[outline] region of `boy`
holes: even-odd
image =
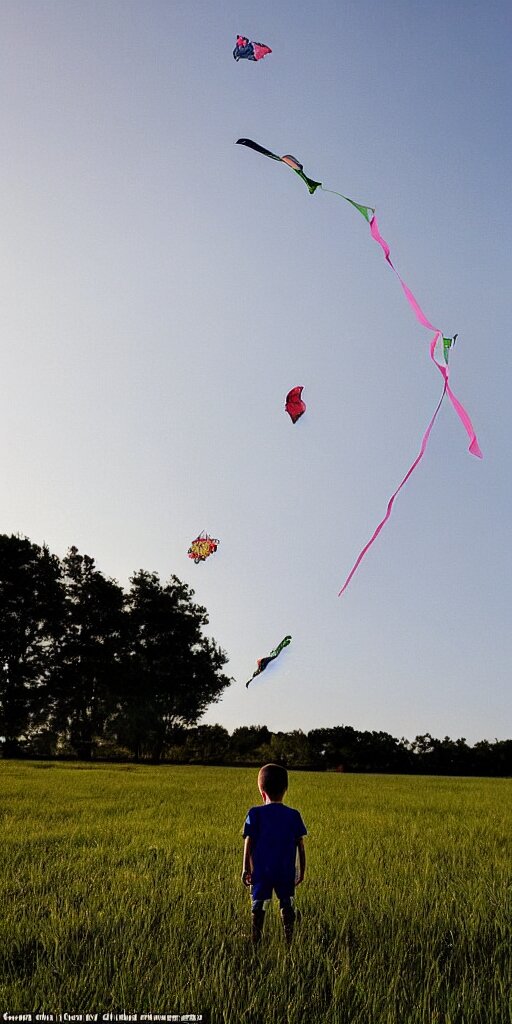
[[[288,773],[284,767],[274,764],[268,764],[261,768],[258,777],[258,786],[264,805],[252,807],[247,814],[243,832],[245,839],[242,878],[244,884],[251,888],[252,906],[252,937],[255,944],[259,943],[262,934],[266,904],[270,901],[274,889],[280,901],[280,909],[286,941],[290,943],[292,938],[295,916],[293,901],[295,886],[301,883],[304,877],[306,864],[303,838],[307,831],[299,812],[283,804],[283,799],[288,787]],[[296,875],[296,861],[298,853],[299,869]]]

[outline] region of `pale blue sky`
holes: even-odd
[[[508,2],[366,0],[316,3],[68,0],[3,0],[0,6],[1,266],[0,531],[25,534],[61,555],[74,543],[124,586],[139,567],[187,580],[210,612],[210,632],[227,652],[234,685],[204,719],[228,727],[261,722],[276,730],[345,724],[412,737],[419,733],[495,739],[512,735],[510,675],[512,666],[510,228],[510,48],[512,13]],[[468,454],[466,436],[448,401],[442,408],[425,458],[397,500],[392,517],[341,600],[336,593],[416,453],[441,391],[441,378],[427,357],[430,334],[417,323],[361,216],[340,198],[319,192],[312,196],[289,169],[233,144],[241,136],[301,159],[308,175],[376,209],[395,264],[433,322],[459,339],[451,361],[453,387],[473,419],[484,455],[483,463]],[[187,558],[188,543],[203,528],[222,540],[217,555],[198,567]],[[234,62],[231,55],[238,31],[273,47],[263,62]],[[294,642],[248,691],[244,685],[260,658],[290,632]],[[283,410],[284,396],[302,383],[308,413],[293,427]]]

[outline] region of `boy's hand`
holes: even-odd
[[[243,883],[246,887],[250,887],[252,883],[252,876],[250,871],[244,870],[243,870],[242,874],[241,879]]]
[[[301,836],[297,843],[298,863],[297,868],[295,885],[299,885],[303,881],[306,868],[306,858],[303,839]]]

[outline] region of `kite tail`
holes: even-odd
[[[453,393],[448,382],[449,370],[437,362],[434,355],[435,347],[442,334],[426,317],[413,294],[396,270],[390,258],[390,250],[388,245],[382,237],[379,230],[375,213],[370,222],[370,231],[372,236],[382,248],[386,260],[398,278],[407,300],[420,324],[434,332],[435,336],[431,343],[430,354],[433,361],[440,371],[445,381],[445,390],[470,439],[469,452],[479,458],[483,457],[477,438],[468,413]]]
[[[375,213],[369,221],[371,235],[383,250],[385,258],[398,279],[408,302],[420,324],[429,330],[433,331],[435,336],[431,343],[430,354],[433,361],[440,371],[445,381],[445,390],[470,439],[469,452],[477,457],[483,457],[471,420],[467,412],[452,391],[448,382],[449,370],[438,363],[434,356],[434,352],[437,342],[441,336],[441,332],[428,320],[411,290],[395,268],[391,260],[389,246],[380,233]],[[352,200],[347,200],[355,205]]]
[[[308,188],[310,194],[314,194],[315,190],[318,188],[322,188],[322,184],[306,176],[303,170],[293,167],[293,168],[300,178],[304,181]]]
[[[375,530],[372,536],[360,553],[353,567],[338,594],[340,597],[348,586],[365,555],[375,540],[390,517],[394,502],[399,492],[405,484],[422,458],[426,449],[431,432],[448,388],[447,380],[445,380],[443,391],[440,399],[422,440],[420,450],[418,455],[399,485],[389,500],[387,507],[386,514]]]
[[[411,290],[396,269],[390,258],[390,247],[380,233],[374,208],[368,207],[360,204],[340,193],[321,186],[322,190],[339,196],[344,199],[357,209],[369,223],[370,232],[374,240],[379,244],[382,249],[386,260],[398,279],[409,304],[420,324],[429,330],[434,332],[435,336],[431,343],[430,354],[433,361],[441,373],[445,381],[445,390],[442,395],[446,392],[470,439],[469,452],[479,458],[483,457],[471,420],[467,412],[452,391],[448,381],[449,373],[448,366],[444,367],[435,360],[434,352],[437,342],[442,335],[440,331],[428,320]]]
[[[398,278],[408,302],[419,322],[428,329],[437,333],[438,329],[431,324],[421,309],[414,295],[398,273],[390,258],[390,248],[380,234],[375,213],[370,222],[370,232],[375,241],[380,245],[383,250],[386,260]]]
[[[421,309],[414,295],[398,273],[391,260],[390,255],[390,247],[380,234],[374,208],[360,204],[340,193],[333,190],[323,188],[323,190],[339,196],[344,199],[356,208],[368,222],[370,227],[370,232],[375,241],[381,246],[386,260],[398,278],[408,302],[420,323],[428,329],[436,332],[437,328],[431,324]]]
[[[375,213],[375,209],[356,202],[343,194],[333,190],[326,188],[322,185],[321,187],[323,191],[337,195],[347,201],[359,211],[368,223],[370,223],[372,217]]]
[[[449,384],[449,367],[441,364],[435,359],[435,347],[441,335],[437,332],[435,338],[431,341],[430,352],[431,358],[439,370],[444,379],[446,392],[470,439],[469,452],[479,458],[483,457],[470,417],[465,409],[453,393]]]

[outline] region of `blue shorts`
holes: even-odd
[[[251,889],[252,909],[265,909],[264,904],[268,903],[271,899],[274,890],[280,902],[280,909],[293,905],[293,899],[295,891],[295,886],[294,882],[284,881],[278,881],[272,882],[264,879],[252,884]]]

